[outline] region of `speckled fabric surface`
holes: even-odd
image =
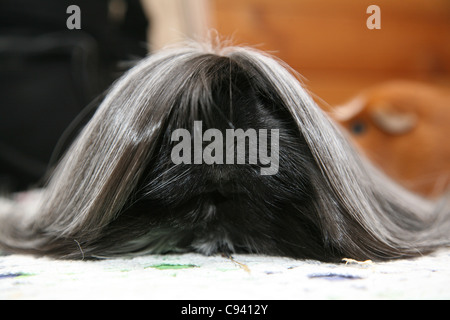
[[[233,259],[221,256],[208,257],[196,254],[168,255],[151,255],[125,259],[115,259],[91,261],[63,261],[19,255],[0,256],[0,299],[194,299],[252,299],[411,299],[450,299],[450,250],[442,250],[431,255],[415,259],[376,263],[371,262],[359,263],[351,261],[335,264],[253,255],[234,255]]]

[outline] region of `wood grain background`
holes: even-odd
[[[210,15],[210,26],[217,29],[223,37],[232,37],[237,44],[248,44],[271,52],[288,63],[306,78],[305,83],[308,89],[327,103],[332,105],[342,103],[363,88],[386,80],[397,79],[410,79],[439,84],[450,87],[450,1],[446,0],[339,0],[210,0],[208,4]],[[381,30],[369,30],[365,22],[370,15],[365,12],[370,4],[377,4],[381,10]]]

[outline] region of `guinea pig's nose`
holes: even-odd
[[[206,191],[210,193],[217,193],[226,198],[233,196],[231,195],[241,194],[244,192],[243,188],[238,184],[232,181],[228,180],[225,181],[223,180],[213,182],[209,182]]]

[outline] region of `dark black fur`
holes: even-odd
[[[208,106],[198,106],[195,116],[189,116],[177,110],[172,114],[155,156],[149,164],[148,172],[139,185],[137,193],[127,209],[107,230],[107,235],[99,241],[99,245],[113,241],[125,241],[150,233],[161,233],[161,237],[143,245],[143,249],[155,247],[157,252],[166,252],[184,250],[188,251],[195,250],[212,254],[218,252],[251,252],[298,257],[321,258],[330,258],[335,254],[326,250],[327,244],[324,240],[314,204],[315,192],[312,177],[320,176],[306,144],[289,115],[279,104],[281,100],[275,96],[263,96],[260,89],[252,86],[246,74],[241,71],[238,65],[225,58],[221,58],[219,67],[214,60],[214,67],[224,70],[206,70],[223,76],[216,79],[213,85],[214,101]],[[170,141],[170,133],[177,128],[191,128],[194,120],[202,120],[206,126],[202,129],[217,128],[224,130],[228,128],[280,129],[280,169],[277,175],[260,175],[259,165],[206,165],[175,165],[171,162],[170,153],[173,145]],[[201,250],[201,243],[209,243],[211,250]],[[228,76],[230,72],[234,75],[231,84]],[[190,100],[185,97],[180,97],[180,101]],[[230,101],[229,91],[234,92]],[[130,232],[122,231],[125,226]],[[207,75],[200,73],[199,78]]]

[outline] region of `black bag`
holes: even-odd
[[[71,138],[62,135],[75,119],[79,126],[87,121],[95,109],[97,99],[124,70],[119,63],[142,58],[147,52],[146,47],[148,22],[144,14],[139,0],[92,0],[76,1],[54,0],[1,0],[0,5],[0,188],[11,192],[40,186],[49,167],[59,157]],[[67,7],[74,4],[81,9],[81,29],[68,30],[66,22],[70,15],[66,11]],[[127,9],[121,17],[111,15],[111,2],[121,3],[122,8]],[[66,143],[54,150],[61,138]]]

